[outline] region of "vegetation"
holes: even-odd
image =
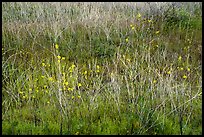
[[[202,73],[201,68],[202,20],[201,3],[192,3],[184,4],[179,8],[170,8],[161,12],[158,8],[154,14],[136,7],[134,3],[88,3],[49,3],[15,2],[11,3],[3,2],[2,7],[2,126],[2,134],[9,135],[14,134],[45,135],[74,134],[78,135],[91,134],[118,134],[122,135],[145,134],[151,135],[160,134],[202,134]]]

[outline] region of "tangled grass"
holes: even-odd
[[[148,3],[47,3],[15,2],[11,3],[3,2],[2,7],[2,101],[2,134],[81,134],[150,134],[202,134],[202,113],[201,109],[202,99],[202,77],[201,66],[202,22],[201,3],[174,3],[170,6],[158,6],[164,3],[149,3],[149,8],[145,9],[139,8],[139,4],[148,5]],[[150,4],[156,4],[158,9],[152,8]]]

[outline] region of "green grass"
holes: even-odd
[[[201,66],[202,22],[201,7],[197,4],[193,6],[193,11],[185,7],[156,15],[152,15],[148,12],[144,13],[138,9],[129,10],[126,3],[110,3],[106,5],[102,3],[4,3],[2,5],[2,20],[3,24],[2,31],[2,134],[7,135],[29,134],[35,135],[84,134],[118,134],[123,135],[144,134],[153,135],[157,134],[168,135],[184,134],[189,135],[202,134],[202,112],[201,108],[202,100],[202,75]],[[141,17],[137,17],[140,12]]]

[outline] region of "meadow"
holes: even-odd
[[[9,135],[86,135],[202,135],[202,129],[202,7],[201,3],[168,3],[159,7],[160,3],[139,3],[145,5],[139,6],[135,3],[91,3],[75,2],[71,3],[53,2],[2,2],[2,135]],[[158,6],[150,6],[154,4]]]

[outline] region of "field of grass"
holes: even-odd
[[[143,135],[178,135],[182,134],[189,135],[202,135],[202,28],[202,8],[201,3],[185,3],[180,7],[172,5],[162,10],[154,7],[145,10],[133,3],[49,3],[15,2],[11,3],[3,2],[2,7],[2,135],[22,135],[26,134],[33,135],[68,135],[72,134],[79,135],[100,134],[132,135],[136,134]]]

